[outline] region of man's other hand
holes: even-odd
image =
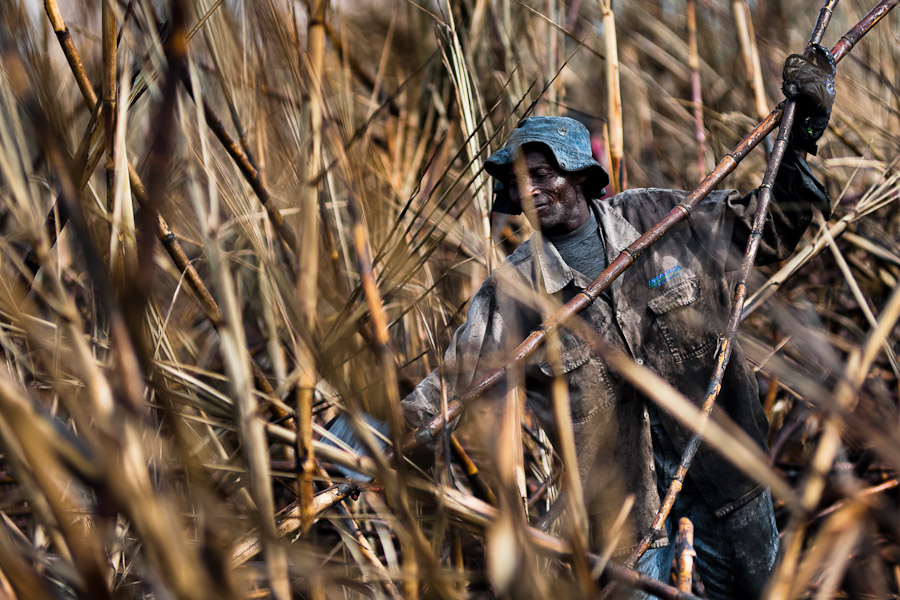
[[[783,70],[783,92],[788,99],[796,101],[797,111],[792,131],[792,141],[795,147],[814,155],[818,152],[816,142],[823,134],[828,124],[835,95],[834,79],[836,70],[834,58],[827,49],[819,45],[813,45],[806,55],[792,54],[786,59]]]

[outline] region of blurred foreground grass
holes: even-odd
[[[348,495],[332,463],[356,464],[347,452],[321,445],[322,427],[339,409],[364,410],[388,420],[398,399],[435,366],[479,283],[531,230],[522,218],[490,217],[491,184],[480,164],[527,111],[578,117],[593,131],[600,159],[619,165],[624,185],[687,189],[780,100],[780,71],[785,55],[802,50],[820,6],[810,1],[697,3],[697,51],[692,60],[684,2],[649,0],[615,3],[603,26],[603,4],[594,0],[389,2],[188,1],[38,2],[5,0],[0,11],[0,442],[0,598],[400,597],[578,597],[587,594],[558,551],[565,548],[566,527],[552,507],[560,492],[560,460],[521,405],[465,420],[456,439],[480,469],[480,480],[467,479],[461,452],[436,463],[362,464],[383,482],[327,509],[329,497]],[[830,223],[814,223],[792,261],[756,272],[740,342],[756,368],[771,426],[771,475],[811,498],[816,510],[803,515],[778,506],[779,525],[797,553],[781,597],[886,597],[900,594],[900,523],[896,476],[900,463],[897,338],[900,219],[896,162],[900,154],[900,17],[892,13],[840,64],[832,122],[811,165],[837,204]],[[849,0],[840,3],[824,41],[829,47],[872,6]],[[766,163],[760,146],[725,183],[745,191],[758,186]],[[608,100],[607,42],[614,15],[621,107]],[[473,496],[485,482],[499,500],[496,509]],[[541,538],[525,529],[529,523],[561,538]],[[692,68],[698,70],[701,96],[691,86]]]

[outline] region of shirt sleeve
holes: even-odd
[[[444,354],[443,365],[443,377],[448,401],[463,393],[472,382],[495,366],[502,363],[505,346],[509,340],[506,323],[501,313],[497,290],[497,277],[491,276],[483,284],[473,298],[468,310],[466,322],[454,333]],[[441,412],[441,369],[434,369],[401,403],[407,423],[413,427],[419,427]],[[502,393],[503,384],[497,384],[494,393]]]
[[[756,259],[756,265],[770,264],[789,258],[812,220],[812,207],[819,207],[826,219],[830,216],[830,200],[826,189],[812,174],[809,166],[802,154],[789,144],[774,183],[766,223]],[[735,221],[732,237],[732,248],[726,263],[726,270],[738,270],[752,229],[759,191],[755,189],[751,194],[753,198],[747,205],[752,208]]]
[[[829,196],[824,186],[816,179],[802,154],[789,145],[775,180],[755,264],[766,265],[786,259],[793,252],[812,220],[813,207],[817,207],[827,219],[831,213]],[[739,269],[753,225],[759,194],[758,189],[742,196],[736,192],[714,192],[698,206],[697,216],[718,214],[718,240],[725,245],[720,249],[724,254],[725,271],[731,271]]]

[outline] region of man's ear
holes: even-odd
[[[586,170],[582,170],[574,173],[568,173],[567,177],[571,185],[576,186],[582,186],[587,179],[588,178],[588,174]]]

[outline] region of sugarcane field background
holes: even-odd
[[[481,165],[525,115],[568,115],[589,126],[595,155],[613,175],[609,192],[638,187],[690,189],[783,100],[780,71],[787,54],[803,51],[823,3],[816,1],[594,0],[3,0],[0,14],[0,598],[596,598],[610,581],[625,589],[641,584],[605,548],[587,549],[577,526],[580,500],[565,492],[573,476],[515,389],[490,407],[471,402],[454,430],[407,454],[386,451],[408,433],[398,402],[435,367],[482,280],[532,233],[524,216],[491,215],[492,181]],[[838,64],[834,113],[810,167],[830,191],[835,213],[827,223],[818,214],[789,261],[753,270],[738,340],[756,375],[770,427],[768,456],[715,419],[704,431],[705,441],[773,492],[782,546],[767,598],[900,598],[900,370],[897,320],[900,315],[900,10],[874,26]],[[774,131],[718,187],[749,192],[761,184]],[[831,49],[878,1],[844,0],[836,6],[822,44]],[[670,386],[650,386],[646,396],[690,425],[701,423],[698,410]],[[345,413],[372,457],[329,439],[325,425]],[[702,596],[702,571],[686,584],[676,568],[671,581],[651,591],[663,598]],[[391,425],[386,437],[369,427],[363,412]],[[625,376],[645,378],[647,369],[630,362]],[[624,523],[634,499],[617,508]],[[349,470],[373,479],[347,479]]]

